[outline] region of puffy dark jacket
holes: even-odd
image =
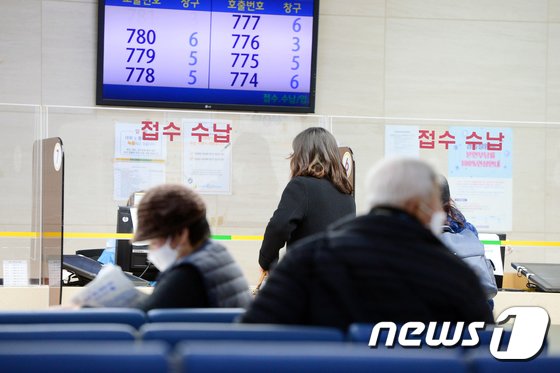
[[[247,281],[244,277],[240,268],[226,249],[221,245],[212,241],[208,241],[204,246],[192,254],[179,261],[177,265],[194,265],[202,275],[208,297],[210,307],[247,307],[251,301],[251,297]]]
[[[195,252],[178,260],[168,269],[159,276],[155,289],[148,299],[138,307],[147,310],[157,308],[219,307],[239,307],[246,308],[252,300],[248,284],[240,268],[226,249],[218,243],[208,240]]]
[[[400,323],[411,321],[480,321],[493,322],[493,317],[483,292],[475,275],[461,260],[457,258],[427,229],[413,217],[400,210],[385,208],[377,208],[364,216],[338,223],[326,232],[300,241],[291,249],[277,266],[242,319],[242,322],[316,325],[333,326],[345,329],[350,323],[389,321]]]

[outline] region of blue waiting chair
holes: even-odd
[[[90,309],[70,310],[25,311],[0,311],[0,324],[18,324],[73,323],[110,323],[127,324],[137,329],[146,322],[146,315],[142,310],[127,308],[94,308]]]
[[[193,308],[191,309],[156,309],[148,311],[147,314],[148,322],[202,322],[225,323],[230,323],[235,321],[235,319],[242,315],[246,311],[242,308]]]
[[[319,342],[253,342],[242,341],[214,342],[204,341],[202,342],[187,342],[178,345],[176,350],[180,358],[182,372],[193,373],[241,372],[245,373],[270,372],[312,373],[335,372],[412,372],[419,373],[443,372],[466,373],[468,368],[460,355],[438,350],[433,351],[407,350],[372,350],[355,344]]]
[[[341,342],[345,339],[343,333],[339,330],[334,328],[257,324],[208,323],[149,323],[142,326],[139,331],[141,340],[155,340],[164,341],[173,346],[179,342],[193,340],[243,340],[266,341],[322,341]]]
[[[498,360],[491,355],[489,351],[486,348],[485,350],[473,351],[468,354],[466,359],[472,373],[509,373],[513,372],[534,373],[556,372],[560,371],[560,355],[556,355],[554,356],[543,353],[528,361],[514,361],[516,360],[504,361]]]
[[[130,325],[120,324],[99,324],[8,324],[0,325],[0,341],[32,341],[57,340],[94,341],[98,340],[113,341],[132,341],[136,340],[137,330]]]
[[[364,323],[354,323],[349,326],[347,333],[347,339],[351,342],[363,343],[367,344],[369,342],[372,330],[374,324]],[[379,342],[385,342],[386,334],[381,333]]]
[[[49,341],[48,343],[42,342],[0,342],[0,367],[3,372],[33,373],[42,372],[71,373],[79,372],[84,373],[119,373],[124,371],[138,373],[167,373],[170,369],[168,361],[168,347],[161,343],[114,342],[57,342]]]

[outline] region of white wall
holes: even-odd
[[[354,0],[350,1],[322,0],[320,9],[317,93],[317,114],[531,121],[560,122],[560,0]],[[51,105],[95,106],[97,2],[90,0],[1,0],[0,11],[0,102]]]

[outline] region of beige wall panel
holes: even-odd
[[[548,31],[548,52],[547,75],[547,120],[553,122],[560,122],[560,23],[550,23]]]
[[[452,21],[398,19],[389,19],[387,26],[385,116],[435,118],[487,119],[544,121],[545,96],[546,24],[523,23]]]
[[[560,251],[557,247],[553,247],[551,248],[547,248],[545,251],[545,258],[543,262],[546,263],[556,263],[560,264]],[[558,241],[558,239],[555,240]]]
[[[49,297],[49,288],[46,286],[38,286],[34,287],[25,288],[17,287],[0,287],[0,310],[44,310],[48,308],[49,302],[48,295]]]
[[[511,263],[544,263],[546,258],[546,248],[538,247],[511,247],[513,248],[506,250],[504,269],[505,272],[516,272],[511,265]],[[556,250],[558,249],[552,248],[548,250]]]
[[[347,15],[363,17],[364,16],[373,17],[385,17],[386,0],[354,0],[350,1],[328,0],[320,0],[320,15],[348,16]]]
[[[504,265],[504,272],[516,272],[511,265],[511,263],[560,263],[560,250],[556,247],[530,246],[506,246]],[[540,234],[525,234],[519,239],[525,241],[542,241],[548,239]],[[507,240],[516,240],[515,234],[508,234]],[[558,241],[558,237],[555,239],[551,239],[551,241]]]
[[[546,167],[544,188],[538,192],[544,194],[544,198],[546,202],[545,209],[545,231],[555,233],[556,237],[555,240],[560,241],[560,165],[560,128],[550,127],[546,132]],[[558,252],[560,252],[560,248],[557,248]]]
[[[0,105],[0,228],[0,232],[29,232],[33,231],[33,175],[34,170],[33,157],[33,146],[35,139],[39,137],[38,128],[41,114],[39,106],[26,106]],[[40,254],[34,251],[34,239],[27,237],[0,237],[0,277],[3,276],[2,261],[7,259],[22,260],[28,260],[32,258],[38,258]]]
[[[458,0],[453,1],[445,0],[387,0],[387,17],[426,18],[473,20],[497,20],[545,22],[547,19],[547,10],[548,0]]]
[[[43,41],[44,45],[43,62],[43,104],[50,105],[64,105],[91,106],[95,105],[97,34],[97,4],[89,1],[43,1],[43,20],[44,24]]]
[[[41,104],[41,43],[42,35],[41,0],[31,0],[24,2],[20,0],[3,0],[0,5],[0,102],[24,104]]]
[[[259,251],[262,241],[220,241],[220,243],[226,247],[240,266],[250,286],[256,286],[261,273],[261,269],[258,263],[258,257]]]
[[[560,0],[549,0],[548,17],[549,22],[560,22]]]
[[[35,258],[39,258],[40,253],[36,250],[32,248],[33,244],[31,238],[8,238],[2,237],[0,240],[0,276],[4,274],[3,260],[25,260],[29,261],[31,257]]]
[[[39,107],[28,107],[6,106],[0,106],[0,185],[0,230],[11,230],[18,231],[31,229],[31,223],[33,167],[33,144],[37,136],[36,129],[40,119]]]
[[[545,220],[544,213],[546,204],[545,195],[542,190],[545,188],[546,170],[546,137],[543,129],[535,125],[535,127],[519,128],[514,128],[513,134],[513,214],[512,225],[513,231],[520,233],[525,232],[544,233],[545,229]]]
[[[552,293],[530,292],[499,292],[494,299],[495,301],[494,314],[496,318],[499,314],[510,307],[519,306],[539,306],[547,310],[550,318],[550,326],[547,335],[547,353],[551,356],[558,356],[560,353],[560,327],[556,324],[560,324],[560,298],[559,294]]]
[[[379,116],[383,115],[384,63],[384,18],[362,17],[322,16],[319,25],[320,26],[318,50],[316,113],[327,115],[360,115]]]

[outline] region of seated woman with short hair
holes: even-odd
[[[181,185],[166,184],[150,189],[143,197],[138,207],[138,228],[134,237],[134,241],[149,241],[148,260],[161,270],[153,293],[138,306],[145,311],[157,308],[231,307],[247,307],[252,299],[250,293],[248,284],[239,266],[224,247],[210,239],[210,228],[206,218],[206,207],[201,197],[192,190]]]

